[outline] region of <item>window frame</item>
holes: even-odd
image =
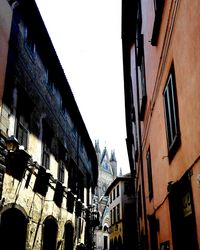
[[[26,151],[28,147],[29,137],[29,132],[31,121],[31,114],[33,109],[33,105],[29,97],[28,97],[26,92],[20,87],[18,88],[17,89],[17,108],[16,113],[15,130],[15,134],[18,141],[20,145],[24,146],[24,148]]]
[[[120,196],[119,187],[119,183],[116,188],[116,194],[117,192],[116,196],[119,197]]]
[[[16,137],[20,145],[23,145],[25,150],[27,149],[28,145],[28,135],[29,137],[28,122],[27,124],[24,120],[24,117],[20,115],[17,122],[16,129]]]
[[[46,169],[50,169],[50,150],[47,144],[48,143],[43,143],[42,158],[42,166],[46,168]]]
[[[165,116],[165,121],[166,135],[168,152],[168,156],[170,163],[171,161],[175,155],[179,147],[181,142],[180,133],[179,121],[178,106],[178,99],[176,89],[176,85],[175,74],[174,65],[172,64],[166,83],[163,93],[164,112]]]
[[[116,222],[116,207],[114,207],[113,210],[113,224],[117,223]]]
[[[143,34],[139,33],[138,34],[139,30],[137,33],[136,39],[137,45],[136,43],[137,51],[137,72],[139,96],[139,104],[140,112],[139,117],[141,121],[143,121],[147,102],[147,98],[146,79],[145,63],[144,50],[144,38]]]
[[[110,198],[110,205],[112,202],[112,191],[109,196]]]
[[[153,195],[153,180],[152,169],[151,156],[150,147],[149,147],[146,154],[146,161],[147,169],[148,183],[149,199],[151,201],[153,197],[154,193]]]
[[[115,187],[112,192],[113,194],[113,201],[114,201],[116,197],[115,192]]]
[[[59,161],[58,165],[58,169],[57,176],[58,180],[62,183],[64,183],[65,175],[65,165],[63,161],[61,161],[63,160]]]
[[[120,204],[117,204],[116,209],[116,222],[119,222],[120,220]]]

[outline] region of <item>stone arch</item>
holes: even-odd
[[[21,205],[14,203],[8,203],[10,204],[6,204],[0,211],[0,216],[7,210],[13,208],[14,208],[20,211],[25,217],[28,223],[28,215],[25,210]]]
[[[74,242],[74,228],[71,221],[67,221],[65,225],[64,234],[64,250],[73,250]]]
[[[16,249],[25,250],[26,248],[27,227],[28,219],[27,215],[25,211],[21,206],[14,204],[9,204],[3,208],[1,212],[0,231],[0,235],[1,249],[4,250],[9,250]]]
[[[51,216],[47,216],[43,223],[43,243],[42,250],[55,250],[56,248],[57,240],[58,226],[57,221],[54,217],[50,215]]]

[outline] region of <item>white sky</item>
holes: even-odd
[[[101,150],[106,146],[110,156],[111,149],[115,151],[118,167],[118,172],[121,167],[123,174],[130,172],[125,139],[126,138],[125,117],[124,97],[123,76],[122,56],[121,35],[121,0],[36,0],[50,36],[69,83],[93,144],[98,138]]]

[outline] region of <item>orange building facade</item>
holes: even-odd
[[[200,243],[200,132],[199,118],[200,112],[200,87],[199,83],[200,75],[199,53],[200,49],[200,36],[199,32],[200,22],[200,4],[198,0],[189,1],[185,0],[170,0],[166,1],[156,0],[148,1],[142,0],[133,2],[122,0],[122,36],[123,56],[127,138],[127,146],[131,171],[135,179],[136,187],[138,230],[138,249],[178,249],[200,249]]]

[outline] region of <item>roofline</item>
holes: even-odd
[[[132,179],[132,176],[123,175],[125,176],[120,176],[116,177],[116,179],[110,184],[105,193],[105,196],[109,196],[110,191],[114,188],[113,187],[117,185],[117,183],[120,183],[118,182]]]
[[[20,4],[16,10],[20,12],[25,22],[32,27],[34,34],[35,41],[38,46],[40,55],[42,56],[46,64],[54,74],[54,76],[57,80],[60,90],[62,90],[63,97],[70,101],[73,104],[68,106],[67,107],[70,114],[74,119],[76,127],[79,132],[89,154],[92,162],[92,172],[94,176],[94,181],[97,185],[98,171],[98,163],[95,149],[88,132],[79,109],[68,81],[61,64],[54,47],[37,5],[35,0],[22,0]]]

